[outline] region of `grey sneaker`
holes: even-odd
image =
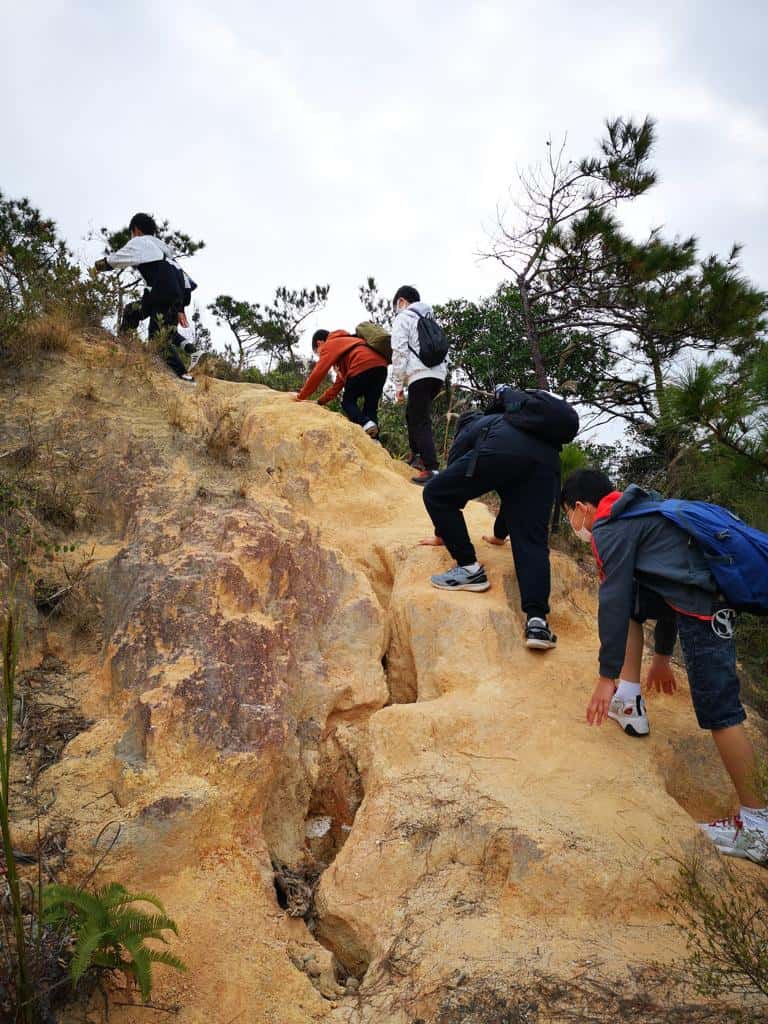
[[[481,592],[489,589],[490,585],[483,567],[476,572],[470,572],[461,566],[456,566],[444,574],[433,575],[430,580],[433,586],[440,589],[453,590],[464,590]]]

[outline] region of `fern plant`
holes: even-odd
[[[130,894],[120,883],[112,883],[92,893],[78,887],[56,884],[47,886],[43,893],[44,921],[53,925],[69,921],[75,933],[75,945],[69,973],[75,985],[90,967],[118,970],[138,985],[143,1001],[148,1001],[152,986],[152,963],[162,963],[181,971],[186,971],[186,965],[169,951],[152,948],[145,944],[148,939],[169,943],[164,934],[168,930],[178,935],[176,923],[166,915],[164,907],[155,896],[145,893]],[[149,913],[132,906],[138,902],[150,903],[159,913]]]

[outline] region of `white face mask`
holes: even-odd
[[[590,543],[592,539],[592,533],[584,524],[584,518],[582,521],[582,526],[578,529],[573,525],[573,521],[569,520],[572,530],[578,539],[585,543]]]

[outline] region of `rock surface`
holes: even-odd
[[[683,947],[657,903],[662,889],[697,835],[694,818],[727,812],[731,793],[707,735],[697,730],[686,688],[651,702],[652,736],[646,741],[627,739],[613,723],[588,729],[583,715],[596,667],[595,599],[590,586],[567,556],[553,554],[552,626],[560,637],[557,650],[543,654],[522,648],[522,619],[509,549],[482,546],[490,512],[474,502],[466,514],[493,586],[486,595],[435,591],[428,576],[450,564],[445,550],[417,546],[431,528],[407,471],[342,417],[260,387],[205,380],[189,391],[138,356],[94,344],[3,386],[3,431],[9,451],[34,435],[41,473],[48,442],[68,461],[68,484],[83,501],[68,534],[92,559],[87,581],[98,621],[95,639],[77,632],[66,616],[30,627],[28,661],[53,655],[68,667],[82,729],[37,782],[51,799],[40,820],[44,831],[68,836],[67,877],[76,881],[111,847],[97,877],[156,892],[181,926],[176,950],[190,966],[186,975],[159,968],[153,1002],[179,1008],[179,1022],[428,1022],[502,1020],[500,1008],[456,1017],[456,990],[502,991],[533,971],[567,979],[596,964],[601,976],[620,978],[641,960],[674,958]],[[168,1020],[167,1013],[127,1008],[117,993],[109,1020],[120,1024]],[[16,823],[20,837],[35,835],[31,816]]]

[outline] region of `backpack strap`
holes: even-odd
[[[410,352],[421,362],[420,353],[414,350],[410,344],[411,343],[407,343],[407,346]],[[412,311],[420,320],[425,318],[424,316],[414,309]]]
[[[478,433],[473,447],[469,464],[465,473],[465,478],[472,478],[475,474],[479,457],[479,450],[481,443],[485,441],[492,424],[488,424]]]

